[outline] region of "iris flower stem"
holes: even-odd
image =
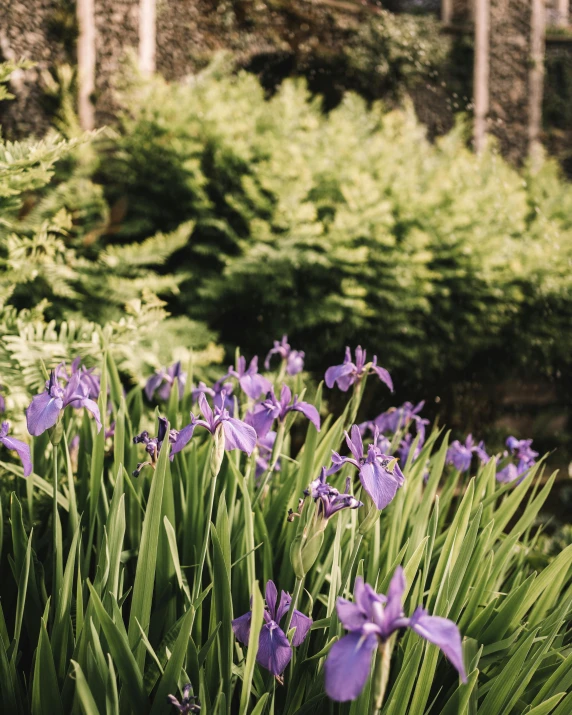
[[[193,592],[193,601],[200,595],[202,577],[210,536],[212,517],[213,513],[217,479],[220,468],[220,463],[217,470],[210,469],[211,482],[210,487],[207,515],[205,526],[205,532],[197,571],[195,577]],[[213,438],[212,455],[217,449],[217,440]],[[212,458],[211,463],[212,466]]]
[[[383,642],[378,648],[373,681],[371,709],[372,715],[381,711],[386,690],[389,678],[391,651],[390,646],[388,642]]]
[[[280,422],[278,428],[270,463],[265,473],[257,493],[255,495],[252,502],[252,510],[255,507],[266,487],[275,468],[281,453],[284,441],[285,433],[285,422]]]
[[[344,591],[347,586],[353,568],[363,539],[363,534],[359,533],[355,536],[353,549],[349,559],[347,562],[343,572],[338,594],[338,596],[342,596]]]
[[[303,578],[297,578],[294,589],[287,617],[285,632],[287,634],[289,630],[294,611],[296,609],[303,583]]]
[[[53,448],[53,501],[52,510],[53,532],[53,568],[52,581],[54,588],[58,585],[57,562],[58,555],[57,552],[58,537],[57,539],[58,519],[58,509],[57,505],[58,485],[58,445],[54,443]]]

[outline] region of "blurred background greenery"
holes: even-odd
[[[15,413],[43,379],[37,365],[79,353],[88,358],[109,344],[127,378],[141,382],[153,369],[192,352],[199,372],[215,377],[238,344],[246,355],[263,354],[285,332],[293,347],[306,350],[306,367],[318,380],[327,366],[341,362],[345,345],[366,347],[392,372],[397,389],[394,401],[427,399],[426,415],[499,444],[509,432],[534,439],[540,450],[558,448],[559,462],[566,470],[571,451],[569,415],[572,351],[572,190],[569,182],[571,54],[566,22],[547,30],[542,138],[547,152],[535,165],[513,148],[527,125],[524,117],[489,122],[490,141],[478,155],[472,147],[474,41],[470,3],[445,23],[437,4],[274,1],[157,4],[156,73],[142,72],[137,59],[137,25],[125,16],[109,27],[101,25],[104,1],[95,2],[98,58],[92,102],[97,130],[85,136],[77,107],[77,4],[60,0],[28,21],[16,2],[6,9],[9,21],[0,46],[5,60],[30,59],[33,64],[5,66],[3,79],[15,98],[0,101],[4,140],[0,148],[0,374],[9,413]],[[372,389],[367,417],[388,406],[388,398]],[[502,79],[517,84],[530,65],[508,65]]]

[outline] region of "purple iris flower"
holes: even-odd
[[[439,647],[457,670],[463,682],[467,682],[463,661],[461,636],[456,624],[448,619],[430,615],[421,607],[417,608],[411,617],[405,617],[402,602],[406,585],[402,567],[398,567],[391,580],[387,595],[378,594],[360,577],[356,578],[353,603],[338,597],[336,606],[339,620],[349,633],[332,646],[325,663],[325,691],[332,700],[343,702],[356,699],[363,689],[370,673],[371,662],[374,651],[395,632],[404,628],[409,628],[431,643]]]
[[[385,454],[374,444],[369,444],[367,457],[364,456],[364,449],[362,439],[358,425],[353,425],[351,429],[351,437],[346,433],[346,443],[353,457],[342,457],[336,452],[332,453],[333,466],[326,472],[328,476],[338,471],[347,463],[351,464],[359,470],[359,478],[363,488],[373,501],[377,509],[384,509],[393,499],[397,491],[404,483],[404,476],[395,459]]]
[[[182,369],[181,362],[178,361],[166,369],[162,369],[155,372],[155,374],[148,379],[145,388],[145,393],[149,401],[151,401],[155,392],[158,391],[158,396],[160,400],[165,401],[169,399],[171,391],[176,379],[177,379],[180,400],[183,396],[187,375]]]
[[[412,433],[407,433],[402,439],[398,448],[397,453],[402,464],[406,464],[411,450],[414,439]],[[423,446],[423,438],[420,438],[414,453],[413,456],[413,460],[417,458],[419,455]]]
[[[269,580],[266,585],[266,608],[264,612],[264,624],[261,629],[256,659],[259,664],[277,677],[281,675],[292,658],[292,646],[296,647],[302,644],[307,636],[313,620],[294,608],[290,628],[295,628],[291,646],[286,635],[280,626],[280,622],[289,610],[291,602],[291,596],[282,590],[279,603],[277,589],[273,581]],[[242,616],[232,621],[232,628],[238,641],[247,645],[249,640],[252,616],[250,611]]]
[[[420,422],[423,429],[430,421],[419,418],[419,413],[424,407],[425,401],[420,401],[415,407],[412,402],[406,401],[399,407],[392,407],[378,416],[373,421],[373,425],[378,427],[380,432],[385,433],[394,433],[399,429],[407,428],[412,421]],[[370,422],[368,425],[373,430]],[[421,427],[417,426],[418,432]]]
[[[71,364],[71,376],[78,372],[81,374],[81,380],[86,386],[87,384],[89,398],[93,400],[97,400],[100,392],[100,377],[94,374],[96,368],[87,369],[85,366],[81,365],[81,357],[76,357]]]
[[[203,392],[198,396],[198,405],[204,419],[198,419],[191,413],[191,423],[184,427],[178,432],[171,451],[171,460],[174,455],[182,450],[191,439],[197,426],[202,426],[214,435],[219,426],[223,431],[225,438],[225,449],[229,451],[238,449],[250,455],[255,447],[257,435],[253,427],[237,419],[230,416],[228,410],[216,406],[213,411],[209,405]],[[221,394],[224,403],[224,390]]]
[[[246,359],[241,355],[237,361],[235,370],[231,365],[227,374],[223,379],[229,377],[233,377],[237,379],[241,388],[246,395],[252,399],[256,400],[263,394],[267,393],[271,388],[271,384],[269,380],[258,373],[258,357],[253,357],[247,369],[246,366]]]
[[[350,494],[350,487],[351,481],[349,477],[346,481],[345,492],[341,495],[338,490],[327,483],[326,479],[327,475],[325,466],[323,467],[319,477],[310,483],[309,488],[304,491],[305,496],[310,496],[318,505],[318,516],[326,521],[339,511],[345,508],[354,509],[361,507],[363,503]]]
[[[531,448],[532,439],[522,440],[517,440],[514,436],[507,437],[506,443],[513,457],[518,460],[517,464],[510,463],[497,473],[496,478],[499,482],[508,483],[517,480],[521,481],[527,470],[535,464],[538,453]]]
[[[219,380],[210,388],[203,382],[199,382],[197,387],[192,389],[191,393],[192,401],[197,401],[200,394],[202,393],[212,398],[214,407],[226,408],[232,417],[234,413],[234,400],[232,397],[233,387],[232,383]]]
[[[2,393],[4,389],[1,385],[0,388],[0,413],[2,413],[6,411],[6,404],[5,399]]]
[[[384,368],[377,365],[377,356],[374,356],[372,363],[366,363],[366,351],[359,346],[355,349],[355,364],[352,360],[351,351],[347,346],[343,364],[328,368],[325,374],[325,382],[328,388],[332,388],[337,383],[338,387],[341,391],[346,392],[350,386],[361,379],[372,370],[389,389],[393,392],[393,384],[389,372]]]
[[[293,411],[300,412],[308,419],[312,422],[318,431],[320,430],[320,417],[316,407],[306,402],[299,402],[296,395],[292,402],[292,394],[290,389],[287,385],[283,385],[280,394],[280,401],[276,397],[272,386],[268,392],[264,401],[254,407],[254,409],[248,413],[245,419],[255,429],[258,436],[263,437],[268,433],[275,419],[282,423],[289,412]]]
[[[93,414],[97,424],[97,431],[101,430],[101,423],[99,409],[96,403],[89,397],[90,391],[89,385],[81,371],[75,371],[68,380],[64,364],[60,363],[51,373],[44,392],[34,397],[26,412],[28,430],[31,435],[38,436],[56,425],[62,412],[67,405],[76,408],[84,407]],[[61,386],[60,379],[67,380],[65,388]]]
[[[257,441],[258,452],[258,456],[256,460],[256,465],[255,478],[259,479],[269,467],[273,449],[277,434],[275,431],[269,431],[263,438],[259,437]],[[274,468],[277,472],[281,470],[280,460],[277,460]]]
[[[291,377],[303,371],[305,353],[302,351],[293,350],[287,341],[288,339],[285,334],[280,341],[274,341],[274,346],[269,352],[265,360],[264,366],[267,371],[270,370],[270,361],[272,356],[276,354],[280,356],[286,363],[286,373]]]
[[[470,433],[466,439],[464,444],[456,440],[452,442],[447,452],[446,463],[451,464],[460,472],[464,472],[470,469],[472,457],[473,453],[477,455],[481,462],[485,463],[490,459],[484,448],[484,443],[475,444],[473,437]]]
[[[181,714],[186,715],[189,713],[196,713],[200,711],[201,707],[198,701],[198,697],[193,695],[192,685],[188,683],[183,687],[182,696],[183,696],[180,702],[174,695],[167,695],[168,700]]]
[[[29,445],[8,435],[10,429],[10,425],[8,421],[3,421],[0,427],[0,443],[4,445],[7,449],[16,451],[23,465],[24,477],[28,477],[32,472],[32,463]]]

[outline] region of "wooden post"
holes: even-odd
[[[541,155],[540,135],[542,120],[542,111],[544,68],[545,42],[545,30],[546,12],[544,0],[531,0],[530,59],[529,82],[529,94],[528,149],[533,169],[538,165]]]
[[[487,119],[489,108],[489,60],[490,18],[490,7],[489,0],[475,0],[475,46],[474,69],[474,147],[477,154],[483,149],[486,137]]]
[[[447,26],[451,25],[453,17],[453,0],[441,0],[441,20],[444,25]]]
[[[556,21],[556,25],[560,27],[567,27],[569,23],[569,14],[570,10],[569,5],[569,0],[557,0],[556,3],[557,16]]]
[[[140,0],[139,15],[139,67],[141,72],[146,75],[150,75],[154,73],[155,69],[156,40],[156,0]]]
[[[78,96],[78,114],[80,125],[83,130],[91,130],[94,126],[94,109],[92,98],[95,87],[95,67],[96,63],[95,34],[94,0],[77,0],[76,11],[79,31],[77,43],[78,83],[79,87]]]

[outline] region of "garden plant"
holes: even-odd
[[[51,366],[44,386],[26,408],[27,433],[14,436],[7,421],[1,431],[0,689],[2,712],[18,714],[97,713],[332,713],[569,713],[572,707],[569,621],[572,604],[572,545],[545,561],[535,548],[541,529],[535,521],[554,482],[528,440],[509,439],[504,453],[489,456],[483,442],[450,440],[447,432],[423,419],[423,404],[390,407],[391,375],[359,347],[330,369],[310,398],[305,385],[303,355],[282,338],[271,350],[265,363],[276,370],[260,374],[256,356],[249,363],[242,355],[213,386],[195,380],[192,364],[167,366],[126,392],[110,351],[88,368],[79,361]],[[358,423],[360,402],[374,380],[383,383],[387,400],[379,415]],[[337,417],[327,410],[328,395],[335,390],[347,394],[345,410]]]

